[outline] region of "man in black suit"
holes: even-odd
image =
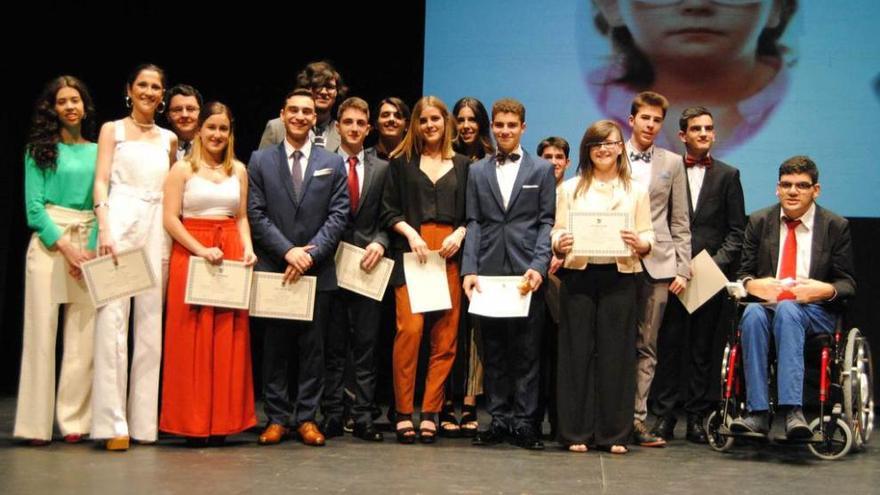
[[[711,156],[711,149],[715,141],[715,129],[712,115],[705,107],[686,107],[679,120],[679,136],[685,147],[684,163],[685,167],[691,232],[691,253],[695,255],[706,249],[720,269],[730,276],[737,262],[746,221],[743,192],[738,170]],[[658,342],[658,365],[652,395],[658,420],[651,433],[667,440],[672,438],[676,422],[675,407],[679,399],[681,362],[685,349],[688,368],[687,391],[684,406],[687,416],[687,440],[706,444],[707,439],[703,424],[703,416],[711,404],[707,396],[711,377],[715,376],[712,370],[712,344],[719,325],[719,315],[722,309],[722,295],[718,294],[692,314],[688,313],[678,298],[670,296]]]
[[[750,295],[777,304],[765,306],[753,302],[747,306],[740,322],[746,383],[748,414],[733,421],[731,431],[769,434],[768,407],[768,350],[772,337],[775,342],[777,361],[776,373],[778,411],[785,413],[785,432],[789,439],[809,438],[813,435],[801,411],[804,368],[803,349],[806,335],[832,333],[844,302],[855,295],[856,288],[853,273],[853,255],[848,221],[814,203],[820,192],[818,168],[807,156],[794,156],[780,166],[776,193],[781,203],[753,213],[745,231],[739,277]]]
[[[343,434],[344,375],[349,349],[353,371],[352,391],[354,396],[351,412],[354,422],[353,436],[370,441],[383,441],[382,433],[374,427],[371,414],[373,408],[376,384],[376,367],[374,355],[381,313],[381,302],[341,288],[332,294],[330,324],[325,341],[325,386],[322,408],[325,418],[323,431],[328,438]],[[337,125],[341,141],[338,153],[343,159],[346,167],[350,204],[350,217],[341,240],[366,250],[359,267],[366,272],[372,271],[384,255],[389,244],[389,237],[379,221],[381,201],[389,163],[378,158],[373,149],[365,150],[363,144],[370,130],[369,106],[362,98],[350,97],[339,106]]]

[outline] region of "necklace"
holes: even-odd
[[[155,126],[155,122],[151,122],[147,124],[144,124],[137,121],[132,114],[130,118],[133,124],[140,128],[144,130],[150,130]]]

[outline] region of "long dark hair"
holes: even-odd
[[[81,126],[81,135],[91,140],[94,136],[96,118],[94,105],[90,95],[84,83],[76,77],[68,75],[62,75],[50,81],[45,87],[35,104],[30,133],[25,149],[41,169],[55,169],[58,154],[57,145],[60,140],[61,125],[55,107],[56,97],[59,90],[65,87],[69,87],[77,90],[83,102],[84,112]]]
[[[453,108],[452,114],[457,123],[458,114],[462,108],[466,107],[472,110],[479,127],[477,139],[473,145],[468,145],[458,135],[453,142],[453,148],[456,152],[466,156],[472,159],[481,159],[487,154],[493,154],[495,151],[490,134],[490,124],[488,114],[484,106],[478,99],[471,97],[463,97],[456,102]]]

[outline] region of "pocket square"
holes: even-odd
[[[671,175],[669,171],[662,171],[659,175],[660,178],[666,180],[670,179],[671,177]]]
[[[324,168],[318,170],[314,172],[313,176],[316,177],[320,176],[329,175],[333,173],[333,169],[331,168]]]
[[[523,185],[522,188],[525,189],[536,189],[540,186],[538,185]]]

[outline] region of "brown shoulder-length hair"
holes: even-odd
[[[590,156],[590,148],[607,140],[615,130],[618,134],[619,140],[623,141],[623,133],[618,124],[610,120],[599,120],[591,125],[585,132],[581,141],[579,149],[579,160],[577,172],[579,178],[574,197],[586,192],[589,188],[593,177],[594,166]],[[621,141],[621,151],[617,160],[617,168],[618,178],[624,186],[625,190],[629,191],[631,184],[630,166]]]
[[[223,169],[227,176],[231,176],[233,174],[235,158],[234,149],[234,118],[228,106],[218,101],[211,101],[201,111],[199,115],[199,130],[203,126],[207,119],[212,116],[218,114],[222,114],[226,115],[230,122],[230,129],[228,143],[221,161]],[[198,171],[202,163],[206,162],[205,157],[205,153],[200,136],[193,143],[193,150],[188,160],[194,173]]]
[[[81,123],[81,135],[85,138],[90,140],[94,139],[96,116],[92,99],[86,86],[82,81],[71,75],[61,75],[51,80],[45,87],[35,104],[31,128],[25,150],[34,160],[39,168],[44,170],[55,169],[58,152],[57,145],[60,141],[61,125],[55,107],[57,93],[64,87],[69,87],[74,89],[78,92],[83,104],[84,114]]]
[[[452,144],[457,135],[457,127],[445,103],[436,96],[425,96],[418,100],[414,108],[409,124],[408,131],[399,145],[389,154],[392,158],[402,155],[409,161],[416,154],[422,155],[424,147],[424,138],[420,129],[420,118],[426,107],[432,107],[439,110],[444,120],[444,132],[441,144],[441,155],[443,159],[451,159],[455,154]]]

